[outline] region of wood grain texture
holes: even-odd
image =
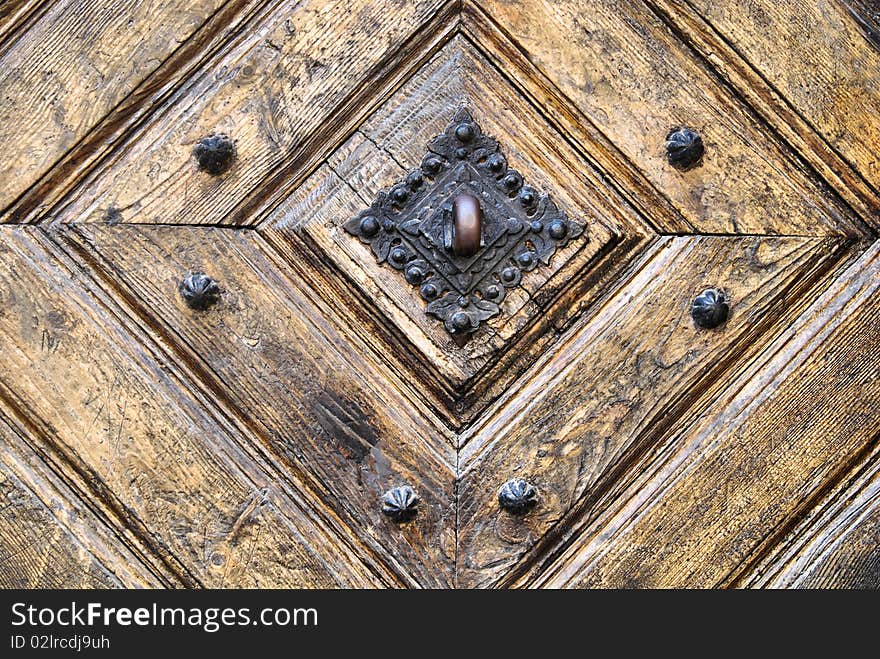
[[[866,459],[830,489],[823,499],[798,522],[761,561],[734,582],[736,587],[880,589],[880,449],[880,434],[871,441],[871,449]]]
[[[822,135],[833,150],[854,166],[876,192],[880,189],[880,166],[877,159],[877,145],[880,141],[880,124],[876,120],[880,110],[880,51],[877,24],[876,3],[854,0],[820,0],[812,2],[800,2],[796,0],[756,0],[744,8],[732,3],[721,3],[704,0],[686,0],[690,10],[700,13],[739,52],[810,125]]]
[[[674,431],[650,464],[642,465],[631,487],[597,519],[536,583],[543,586],[611,587],[714,587],[728,584],[760,558],[854,463],[862,460],[880,431],[880,365],[876,319],[880,304],[880,242],[845,272],[738,377],[727,386],[698,418]]]
[[[763,345],[762,334],[839,256],[841,244],[831,239],[693,237],[664,240],[612,298],[591,318],[578,324],[517,390],[474,426],[459,457],[459,584],[480,587],[499,582],[529,551],[547,552],[555,542],[551,534],[538,549],[534,549],[547,533],[564,535],[566,527],[620,478],[623,470],[658,441],[660,434],[727,370],[738,368]],[[698,331],[689,317],[690,300],[706,286],[722,286],[733,301],[728,323],[713,331]],[[526,478],[539,489],[540,506],[522,518],[500,511],[496,498],[500,484],[512,477]]]
[[[223,4],[221,0],[159,0],[135,4],[119,1],[85,3],[74,0],[60,0],[53,3],[6,48],[0,51],[0,147],[0,211],[9,205],[94,127],[109,111],[120,103]]]
[[[187,366],[207,387],[207,395],[217,398],[255,435],[254,441],[282,479],[288,473],[296,477],[297,487],[310,490],[309,502],[325,517],[339,517],[363,543],[363,553],[372,553],[398,567],[411,585],[441,586],[451,584],[454,541],[453,473],[455,458],[451,434],[440,430],[441,423],[412,403],[405,386],[374,361],[360,341],[339,331],[333,314],[312,305],[302,293],[305,283],[288,277],[266,253],[265,243],[252,231],[199,228],[82,225],[65,233],[85,258],[99,268],[112,296],[121,296],[137,306],[141,321],[155,327],[172,349],[173,359]],[[220,305],[199,315],[187,308],[177,291],[178,282],[191,271],[210,272],[225,290]],[[381,514],[379,499],[388,488],[409,483],[422,498],[418,519],[398,526]]]
[[[9,425],[0,419],[0,566],[0,588],[88,588],[155,587],[164,583],[123,546],[106,526],[94,516],[86,505],[49,470]]]
[[[441,36],[451,17],[442,0],[399,3],[341,3],[330,0],[311,0],[276,6],[227,47],[219,58],[207,64],[183,87],[170,97],[143,130],[129,136],[128,142],[101,163],[70,196],[70,202],[50,221],[73,222],[101,222],[110,208],[118,209],[123,222],[159,224],[244,224],[252,221],[250,203],[260,205],[261,201],[249,199],[260,185],[266,185],[270,195],[275,179],[285,180],[319,156],[340,130],[381,100],[383,84],[399,75],[400,64],[421,56],[421,48]],[[200,139],[213,132],[224,132],[236,141],[237,158],[231,170],[218,178],[197,170],[191,150]],[[409,44],[415,34],[417,44]]]
[[[8,47],[7,41],[11,41],[14,33],[18,30],[23,29],[41,13],[46,11],[52,4],[52,0],[6,0],[0,4],[0,53]]]
[[[0,221],[12,223],[33,223],[52,214],[57,205],[77,186],[85,175],[110,154],[131,134],[136,133],[162,105],[164,101],[178,91],[194,72],[224,51],[240,32],[247,29],[250,22],[258,20],[267,4],[276,4],[285,0],[226,0],[203,23],[160,62],[152,63],[155,67],[127,94],[98,121],[89,127],[70,150],[62,151],[52,165],[43,171],[37,179],[0,214]],[[122,221],[121,211],[108,209],[104,219],[111,222]]]
[[[155,555],[163,567],[185,585],[255,587],[370,585],[382,583],[373,570],[347,551],[346,544],[317,521],[299,494],[281,484],[240,446],[246,443],[224,419],[216,417],[177,375],[177,369],[145,335],[124,330],[82,270],[64,265],[68,259],[36,230],[6,228],[2,233],[0,277],[0,331],[3,369],[0,373],[0,395],[15,421],[27,427],[36,443],[33,450],[113,524],[120,538],[138,553]]]
[[[780,136],[853,210],[867,227],[880,228],[880,195],[855,167],[838,152],[813,125],[763,74],[743,58],[736,42],[732,43],[719,32],[685,0],[645,0],[653,11],[658,14],[676,35],[694,49],[711,69],[758,113],[769,129]],[[761,11],[752,6],[749,12],[755,16],[761,38],[773,41],[780,36],[759,17]],[[798,75],[811,76],[807,70],[803,73],[790,71],[786,78],[792,78]],[[713,11],[717,11],[718,3],[712,3]],[[790,66],[795,67],[797,62],[791,61]],[[758,37],[754,34],[749,34],[747,38]],[[807,11],[813,11],[814,2]],[[850,1],[851,7],[859,3]]]
[[[415,379],[462,420],[479,412],[480,382],[507,383],[524,367],[500,368],[499,357],[528,331],[529,341],[519,341],[519,349],[531,358],[553,339],[545,335],[566,326],[586,304],[585,298],[595,281],[588,276],[628,234],[635,241],[649,231],[600,176],[585,163],[525,100],[510,101],[517,93],[465,38],[455,37],[364,124],[267,218],[260,231],[291,265],[309,274],[305,277],[323,297],[332,288],[343,308],[350,310],[353,298],[361,301],[367,318],[364,337],[376,341],[378,350],[403,356],[396,361],[406,362],[417,356]],[[396,271],[377,262],[369,247],[345,232],[341,225],[368,205],[382,188],[386,190],[420,164],[430,140],[445,130],[458,107],[468,107],[483,132],[496,137],[511,166],[522,173],[527,183],[549,194],[570,218],[585,225],[585,234],[555,255],[549,265],[527,273],[521,288],[513,289],[505,300],[500,315],[486,322],[463,347],[457,344],[438,320],[427,316],[416,290]],[[328,275],[328,260],[339,269],[341,276]],[[614,256],[622,262],[627,245]],[[390,341],[393,350],[383,349]]]
[[[465,20],[492,22],[519,45],[536,67],[549,78],[578,110],[643,172],[658,193],[666,196],[680,213],[689,232],[798,235],[815,236],[864,232],[860,225],[826,187],[807,173],[796,157],[764,130],[751,110],[738,101],[644,4],[601,0],[585,4],[571,0],[556,2],[465,2]],[[684,174],[665,162],[665,137],[673,127],[684,125],[699,131],[707,148],[703,164]],[[681,227],[664,223],[663,231],[680,232]]]

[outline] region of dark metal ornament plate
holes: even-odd
[[[484,134],[466,109],[460,109],[445,132],[430,142],[420,167],[388,190],[381,191],[370,206],[345,223],[345,230],[370,246],[377,260],[401,272],[426,303],[425,313],[442,321],[450,335],[469,336],[485,321],[499,314],[508,291],[520,284],[523,273],[548,264],[555,251],[583,234],[583,226],[567,218],[550,197],[525,184],[521,173],[509,168],[496,140]],[[483,219],[481,248],[472,257],[457,256],[449,249],[453,200],[462,193],[472,194],[480,200]]]

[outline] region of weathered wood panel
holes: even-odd
[[[108,588],[158,586],[164,584],[119,543],[115,536],[91,512],[36,456],[12,428],[0,419],[0,565],[0,588]]]
[[[692,237],[664,240],[653,255],[594,317],[574,328],[541,369],[474,427],[460,455],[459,516],[459,584],[489,585],[503,578],[548,532],[561,533],[577,517],[582,498],[591,503],[618,480],[623,470],[658,440],[660,434],[726,371],[737,368],[764,345],[762,334],[840,255],[841,242],[830,239]],[[710,284],[724,288],[732,301],[730,319],[714,331],[699,331],[688,316],[692,297]],[[499,486],[510,477],[525,477],[537,486],[541,499],[536,509],[520,519],[500,510],[496,498]]]
[[[81,271],[64,266],[65,256],[44,240],[38,230],[6,228],[0,235],[0,342],[4,367],[0,375],[0,394],[18,421],[30,426],[40,456],[114,522],[121,539],[159,557],[166,569],[187,585],[269,587],[375,585],[378,578],[334,536],[318,524],[311,513],[239,446],[245,443],[227,423],[215,417],[176,375],[176,368],[145,335],[134,329],[126,333]]]
[[[781,96],[825,138],[830,146],[857,169],[876,191],[880,189],[880,165],[877,158],[877,146],[880,141],[880,36],[876,2],[861,0],[816,0],[809,2],[794,0],[755,0],[744,7],[736,3],[721,3],[704,0],[684,0],[689,10],[698,12],[728,40],[747,61],[761,73]]]
[[[876,245],[850,268],[773,343],[744,374],[716,396],[710,408],[671,437],[658,451],[655,462],[644,466],[635,482],[577,541],[537,583],[544,586],[613,587],[710,587],[724,585],[755,561],[823,494],[823,489],[846,473],[853,461],[860,461],[880,431],[880,339],[875,328],[880,305],[880,242]]]
[[[382,98],[374,95],[400,75],[399,66],[422,55],[422,48],[441,36],[450,19],[441,0],[400,3],[338,2],[330,0],[313,0],[277,6],[171,97],[143,130],[135,134],[72,193],[71,202],[55,220],[66,222],[102,221],[110,207],[117,210],[123,222],[173,224],[241,224],[254,221],[244,203],[264,184],[265,193],[320,158],[329,144],[342,139],[336,133],[353,123]],[[213,132],[223,132],[235,140],[237,158],[229,172],[217,177],[198,171],[191,150],[200,139]],[[261,206],[262,198],[250,200]]]
[[[647,4],[675,31],[676,35],[697,51],[712,69],[767,122],[768,127],[789,144],[835,191],[859,216],[861,220],[876,230],[880,225],[880,194],[838,150],[829,146],[825,138],[814,126],[767,77],[744,59],[738,43],[729,41],[724,34],[720,33],[685,0],[646,0]],[[752,32],[744,38],[758,38],[777,43],[780,33],[760,17],[762,12],[753,3],[743,14],[752,15],[755,20],[751,26]],[[788,82],[800,75],[809,79],[812,73],[795,70],[796,62],[789,62],[792,68],[781,81]],[[799,3],[772,3],[775,9],[787,4],[802,12],[804,7]],[[771,49],[783,58],[792,51],[784,47]],[[713,14],[726,11],[717,3],[712,3]],[[816,3],[810,3],[807,11],[815,11]],[[859,83],[870,87],[872,82],[863,80]],[[795,85],[793,91],[800,94],[801,86]],[[828,39],[828,34],[821,34],[820,39]],[[858,2],[850,0],[849,4],[855,6]],[[795,21],[802,20],[802,13]],[[797,49],[805,44],[797,43]]]
[[[0,53],[9,45],[5,43],[16,30],[24,29],[29,21],[33,21],[42,12],[46,11],[52,5],[52,0],[6,0],[0,4]]]
[[[403,569],[416,584],[441,586],[451,584],[454,541],[453,473],[455,458],[451,434],[441,430],[439,421],[413,403],[403,382],[397,381],[372,359],[363,343],[338,331],[332,313],[313,305],[302,292],[305,283],[288,278],[266,252],[269,247],[252,231],[199,228],[83,225],[64,233],[79,247],[83,258],[96,264],[109,284],[108,291],[137,305],[143,320],[161,333],[181,361],[256,434],[268,460],[279,462],[279,472],[292,472],[315,493],[310,505],[329,508],[326,514],[340,517],[371,551]],[[180,280],[193,270],[212,274],[225,290],[220,304],[203,314],[187,308],[177,291]],[[418,519],[398,526],[380,512],[379,498],[389,488],[408,482],[422,498]]]
[[[840,483],[784,537],[772,551],[752,569],[733,583],[739,587],[802,588],[841,588],[880,589],[880,449],[880,434],[872,442],[872,450],[863,464],[857,464],[851,477],[840,478]]]
[[[466,2],[465,19],[474,23],[487,22],[497,25],[501,34],[509,35],[578,110],[643,171],[658,192],[672,201],[692,231],[703,233],[738,233],[818,236],[862,231],[826,187],[807,174],[793,155],[771,137],[750,110],[737,101],[655,15],[644,4],[598,0],[587,5],[573,0],[546,2]],[[674,169],[665,160],[665,137],[672,128],[684,125],[699,131],[707,148],[703,164],[685,174]],[[658,217],[664,231],[681,231]],[[499,38],[493,31],[476,27],[476,31]]]
[[[132,4],[118,0],[85,3],[74,0],[60,0],[53,3],[5,49],[0,47],[0,158],[0,211],[8,206],[93,128],[109,112],[119,104],[222,5],[222,0],[156,0]]]

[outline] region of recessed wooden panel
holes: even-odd
[[[220,0],[161,0],[150,3],[133,3],[121,1],[83,3],[76,0],[56,1],[31,25],[0,53],[0,160],[0,211],[9,205],[94,127],[112,108],[121,102],[224,3]]]
[[[89,280],[61,265],[65,257],[50,245],[42,246],[39,231],[8,228],[0,234],[0,307],[14,311],[0,313],[0,333],[4,368],[0,374],[0,395],[14,417],[31,426],[39,454],[116,523],[121,539],[159,556],[165,567],[187,585],[255,587],[373,585],[378,581],[360,557],[349,554],[339,538],[328,533],[243,449],[235,430],[202,409],[197,397],[174,376],[175,366],[159,355],[143,335],[124,331],[94,293],[88,292]]]
[[[114,221],[156,224],[243,224],[253,219],[236,210],[260,183],[286,166],[302,166],[344,125],[377,100],[374,96],[387,69],[396,70],[399,56],[405,58],[413,47],[405,47],[424,24],[434,19],[440,22],[422,36],[418,49],[442,36],[446,17],[441,11],[442,0],[399,3],[341,3],[324,0],[278,4],[227,49],[170,98],[147,127],[130,136],[130,141],[99,166],[84,184],[72,192],[70,203],[53,222],[103,222],[109,208],[118,211]],[[213,132],[224,132],[236,141],[237,158],[231,169],[218,178],[198,171],[191,152],[198,140]]]
[[[814,181],[803,169],[795,157],[766,132],[754,115],[733,97],[659,19],[644,4],[598,0],[586,6],[576,0],[521,2],[467,2],[465,16],[475,33],[497,40],[509,35],[539,69],[595,127],[642,170],[659,194],[666,196],[681,214],[686,227],[670,224],[663,216],[657,218],[665,232],[802,235],[815,236],[862,231],[821,182]],[[665,159],[665,136],[675,126],[687,126],[700,132],[707,149],[702,165],[687,172],[678,172]]]
[[[633,485],[538,582],[544,586],[613,587],[710,587],[722,585],[738,570],[744,569],[765,543],[773,543],[792,521],[809,508],[826,484],[835,482],[874,440],[880,430],[880,364],[874,356],[880,346],[875,324],[880,307],[880,250],[877,245],[849,270],[762,354],[759,360],[717,397],[711,408],[669,440],[654,463],[646,466]]]
[[[530,343],[539,339],[541,333],[572,320],[591,281],[588,273],[628,234],[637,238],[648,231],[614,192],[565,142],[507,83],[464,38],[455,38],[415,75],[273,213],[259,230],[295,268],[314,271],[309,279],[320,297],[332,286],[348,308],[347,298],[359,299],[378,319],[365,335],[378,334],[380,342],[389,331],[399,333],[401,341],[392,349],[422,357],[425,375],[416,378],[434,391],[461,415],[465,394],[492,370],[500,354],[535,322],[542,328],[531,333]],[[554,255],[550,264],[527,273],[520,288],[512,289],[502,305],[502,313],[484,324],[464,346],[457,344],[438,320],[426,315],[418,290],[406,282],[398,271],[377,262],[369,247],[344,231],[341,225],[371,203],[378,190],[389,188],[421,163],[429,141],[446,129],[457,108],[466,106],[484,132],[496,138],[511,167],[521,172],[527,183],[550,195],[571,219],[585,225],[585,234]],[[328,261],[341,271],[335,280],[328,272]]]
[[[552,361],[531,376],[507,403],[492,410],[469,434],[459,457],[459,584],[484,586],[498,581],[555,526],[571,524],[570,513],[584,499],[591,502],[619,479],[621,469],[656,442],[662,429],[684,412],[700,391],[713,386],[722,373],[761,348],[761,334],[840,254],[840,243],[830,239],[693,237],[669,239],[657,246],[655,254],[595,317],[572,332],[556,350]],[[732,302],[730,319],[719,329],[698,331],[689,316],[690,301],[703,287],[712,285],[724,287]],[[522,518],[500,511],[496,498],[500,484],[513,477],[526,478],[540,490],[540,505]]]
[[[407,398],[404,385],[376,364],[359,341],[338,331],[332,314],[311,304],[302,293],[303,282],[287,277],[263,250],[268,248],[255,232],[218,229],[84,225],[64,233],[101,270],[111,294],[131,299],[147,323],[158,328],[177,356],[256,434],[267,458],[308,485],[314,496],[309,505],[328,508],[328,515],[339,516],[367,547],[392,564],[403,565],[405,573],[421,585],[450,585],[455,538],[448,525],[454,517],[453,490],[454,449],[451,434],[441,430],[441,424]],[[220,304],[202,314],[186,307],[176,287],[191,270],[211,273],[225,290]],[[422,499],[417,520],[399,526],[381,514],[379,499],[387,489],[409,483]]]

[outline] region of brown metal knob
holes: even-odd
[[[479,200],[474,195],[463,193],[456,197],[453,203],[453,224],[452,249],[455,255],[466,257],[474,255],[481,248],[482,218]]]

